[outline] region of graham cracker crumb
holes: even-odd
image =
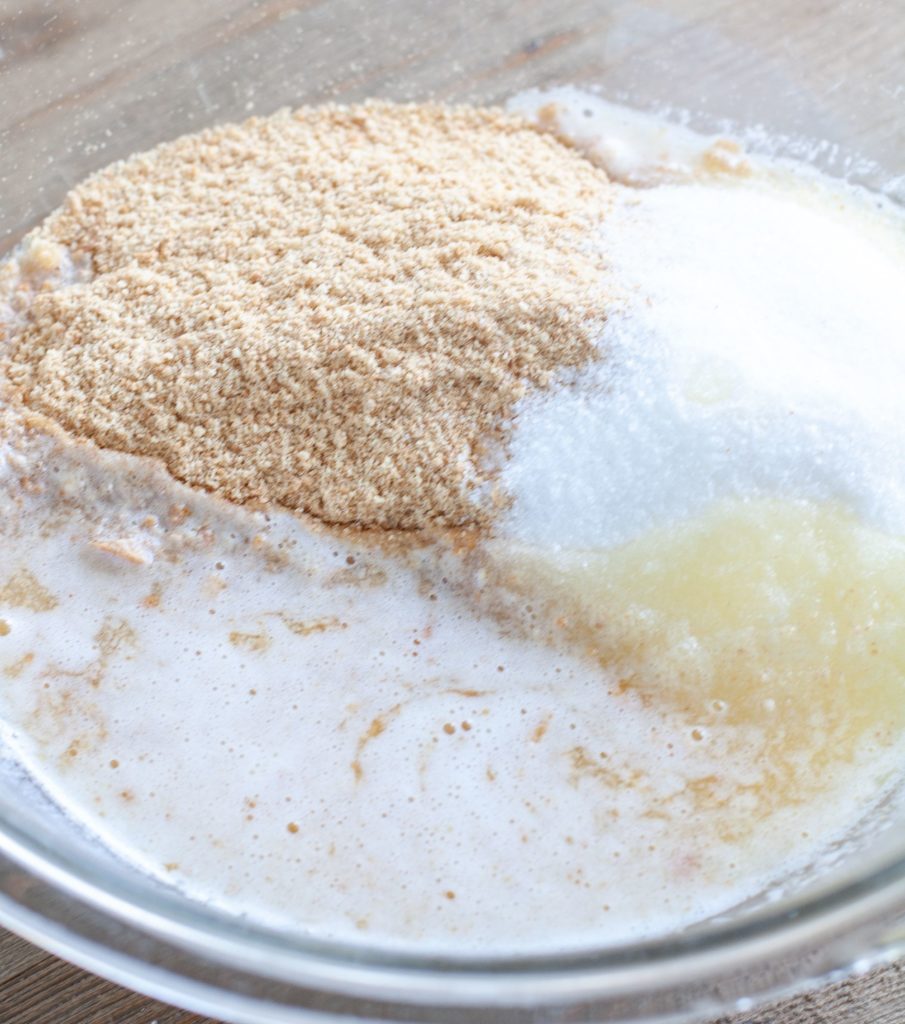
[[[35,612],[44,612],[53,610],[58,606],[59,602],[58,598],[42,585],[32,572],[25,568],[21,568],[10,576],[6,583],[0,589],[0,604],[15,608],[22,608]]]
[[[89,542],[89,546],[93,549],[130,564],[146,566],[152,563],[153,556],[139,544],[128,538],[113,538],[111,539],[96,539]]]
[[[491,109],[372,102],[361,106],[304,108],[203,131],[110,166],[74,189],[61,209],[31,236],[29,252],[55,254],[55,245],[90,261],[93,275],[89,281],[36,294],[22,328],[11,339],[7,371],[25,405],[104,447],[161,459],[175,478],[239,503],[278,504],[333,523],[390,529],[483,525],[500,504],[490,485],[507,438],[513,406],[523,394],[594,358],[604,311],[600,283],[604,261],[591,235],[609,207],[609,180],[583,157],[522,119]]]
[[[265,632],[253,632],[231,631],[229,634],[229,640],[232,645],[254,652],[259,653],[266,651],[271,645],[271,637]]]

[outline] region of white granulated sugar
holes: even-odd
[[[905,372],[905,219],[855,191],[817,184],[810,175],[779,172],[758,177],[625,190],[601,237],[622,302],[610,318],[602,342],[607,356],[572,386],[523,402],[504,483],[516,499],[502,532],[525,541],[567,546],[597,546],[621,542],[655,525],[680,520],[717,498],[766,494],[842,501],[882,528],[905,531],[905,422],[900,383]]]

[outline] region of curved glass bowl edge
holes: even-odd
[[[86,863],[73,863],[64,852],[39,843],[7,816],[0,815],[0,852],[56,891],[105,915],[218,963],[277,980],[311,984],[342,993],[357,992],[363,997],[404,991],[410,1001],[458,1004],[523,1002],[527,998],[538,1004],[606,995],[627,995],[695,980],[714,980],[820,948],[825,956],[813,974],[846,967],[859,960],[903,955],[902,943],[883,948],[884,931],[905,908],[905,856],[895,855],[860,878],[825,888],[817,894],[789,900],[746,920],[723,921],[680,935],[612,948],[545,955],[486,956],[399,952],[342,943],[261,927],[170,896],[165,889],[146,894]],[[833,946],[842,938],[844,949]]]

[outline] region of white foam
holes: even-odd
[[[552,120],[558,133],[594,162],[603,167],[614,181],[633,186],[659,185],[667,181],[691,179],[708,159],[715,156],[726,169],[744,167],[747,162],[739,146],[724,135],[702,135],[673,120],[611,102],[568,85],[545,90],[531,89],[518,94],[509,100],[507,108],[531,119],[539,119],[546,125]]]

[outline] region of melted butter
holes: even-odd
[[[750,819],[805,800],[826,783],[829,774],[852,762],[866,747],[887,746],[902,734],[905,716],[905,542],[860,524],[838,506],[777,500],[726,501],[681,525],[656,529],[614,550],[548,553],[520,550],[509,583],[521,592],[548,595],[559,632],[617,675],[620,687],[638,691],[647,701],[670,707],[686,719],[696,739],[720,732],[733,738],[727,751],[737,766],[744,761],[765,767],[746,784],[735,768],[733,792],[746,797],[745,815]],[[699,786],[699,809],[725,805],[732,796],[716,775]]]

